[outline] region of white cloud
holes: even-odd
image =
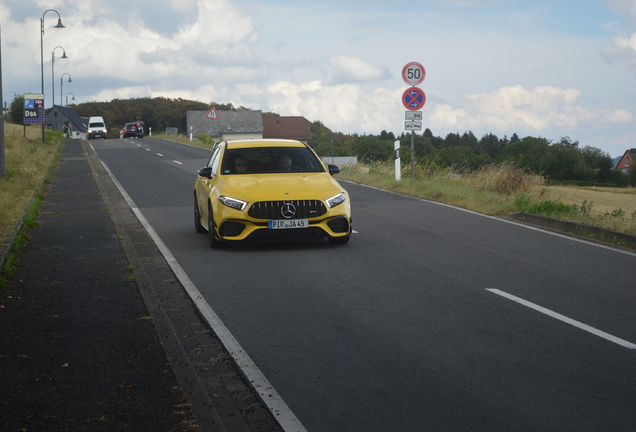
[[[626,21],[632,24],[636,25],[636,2],[633,0],[607,0],[607,5],[617,16],[622,18]]]
[[[446,104],[437,105],[429,119],[433,127],[445,128],[454,127],[458,130],[488,130],[507,133],[514,131],[528,133],[541,133],[547,131],[556,130],[565,132],[577,127],[589,124],[603,126],[629,123],[632,119],[632,114],[624,110],[604,111],[590,111],[577,104],[582,92],[576,89],[564,89],[546,86],[537,87],[529,91],[518,85],[510,87],[503,87],[496,91],[489,93],[467,95],[465,100],[459,101],[456,107]]]
[[[402,90],[377,89],[372,92],[367,92],[358,84],[341,84],[333,86],[324,85],[319,81],[315,81],[299,85],[288,82],[277,82],[267,88],[267,97],[273,110],[284,115],[301,115],[312,121],[319,120],[335,131],[339,131],[347,133],[372,130],[378,133],[383,129],[389,129],[396,124],[395,115],[400,112],[399,102]]]
[[[608,61],[620,60],[624,61],[631,66],[636,66],[636,33],[629,37],[625,35],[616,35],[612,37],[613,42],[612,45],[608,46],[603,50],[602,55]]]
[[[332,57],[328,65],[324,66],[325,77],[323,82],[327,85],[331,85],[356,82],[375,81],[391,78],[391,72],[385,67],[381,67],[375,66],[359,58],[351,57],[343,55]]]
[[[636,67],[636,32],[630,36],[623,34],[612,35],[612,44],[604,48],[601,54],[608,62],[616,61],[624,61],[631,67]],[[607,5],[617,16],[633,26],[636,25],[636,1],[632,0],[608,0]]]

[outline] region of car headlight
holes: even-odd
[[[339,194],[326,200],[327,205],[331,208],[332,208],[342,203],[346,200],[346,196],[343,192]]]
[[[229,207],[240,211],[244,210],[248,203],[247,202],[232,198],[223,196],[219,196],[219,201],[223,204]]]

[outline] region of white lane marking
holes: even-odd
[[[182,165],[182,163],[178,161],[174,160],[173,162],[177,164]]]
[[[146,230],[201,313],[235,361],[246,377],[260,395],[263,402],[273,414],[274,418],[278,421],[284,432],[307,432],[302,424],[256,365],[234,337],[222,321],[206,301],[158,235],[150,225],[132,199],[123,188],[103,161],[97,156],[99,160],[135,215]]]
[[[583,330],[629,349],[636,349],[636,344],[634,344],[592,327],[540,306],[520,298],[497,289],[486,289],[489,291],[530,308],[554,318]]]
[[[146,148],[145,149],[145,150],[150,152],[151,150],[152,149]]]
[[[163,157],[163,154],[157,153],[155,154],[161,157]]]

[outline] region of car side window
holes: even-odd
[[[219,165],[221,150],[221,146],[217,146],[217,147],[213,153],[207,166],[212,167],[212,175],[214,178],[217,174]]]

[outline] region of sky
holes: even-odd
[[[556,142],[565,135],[582,146],[597,147],[615,158],[636,145],[636,0],[220,0],[0,0],[2,83],[4,103],[10,104],[16,94],[41,92],[41,52],[43,56],[45,106],[60,104],[147,97],[163,97],[222,103],[319,121],[336,133],[378,134],[383,130],[399,135],[404,131],[405,109],[401,96],[410,86],[401,78],[404,65],[416,61],[424,66],[427,78],[417,86],[426,94],[426,104],[421,108],[423,125],[437,136],[471,131],[478,139],[489,132],[498,136],[542,137]],[[56,29],[58,11],[65,29]],[[39,31],[44,16],[44,35]]]

